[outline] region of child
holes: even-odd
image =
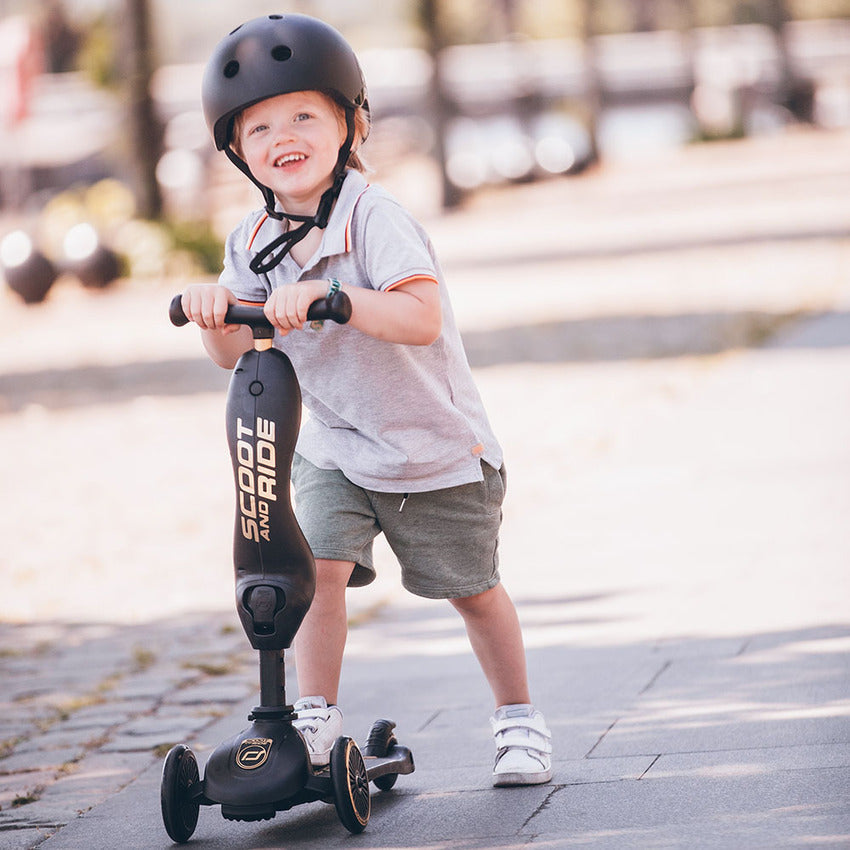
[[[539,784],[551,780],[550,735],[541,713],[530,704],[522,637],[515,608],[499,580],[497,547],[505,480],[501,449],[491,430],[464,353],[440,267],[424,230],[383,189],[366,184],[357,151],[369,132],[369,116],[365,85],[354,51],[335,30],[314,18],[292,14],[257,18],[236,29],[218,45],[208,65],[202,86],[205,114],[217,146],[262,190],[266,208],[249,215],[229,237],[219,285],[190,285],[181,298],[185,314],[200,326],[205,347],[215,363],[229,369],[252,344],[250,330],[223,322],[228,304],[260,302],[277,331],[275,343],[293,362],[310,415],[299,436],[293,470],[297,517],[317,561],[317,594],[294,642],[300,698],[294,706],[314,764],[327,764],[332,743],[342,733],[342,714],[336,703],[347,630],[345,590],[373,581],[372,540],[382,531],[401,564],[403,586],[419,596],[448,599],[463,617],[470,642],[494,694],[496,710],[491,720],[496,741],[495,785]],[[342,288],[353,305],[349,324],[313,327],[306,322],[307,307],[314,301]]]

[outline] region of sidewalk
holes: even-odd
[[[371,825],[351,840],[328,805],[303,806],[260,825],[231,823],[204,809],[192,845],[205,848],[358,847],[452,848],[587,847],[766,848],[850,845],[850,590],[846,567],[850,553],[850,298],[850,162],[835,155],[849,140],[817,137],[765,146],[698,149],[669,164],[651,201],[652,216],[640,212],[640,169],[500,193],[430,228],[455,288],[455,304],[482,393],[510,461],[502,552],[503,574],[524,622],[535,697],[556,736],[555,778],[549,786],[505,791],[490,788],[489,697],[457,617],[447,607],[403,594],[385,551],[378,585],[351,595],[353,625],[341,699],[349,732],[361,740],[376,716],[391,716],[418,767],[389,794],[374,793]],[[49,339],[68,327],[85,330],[60,350],[26,346],[37,325],[22,310],[5,319],[0,437],[15,449],[0,460],[2,480],[16,483],[0,526],[5,597],[0,603],[0,666],[4,683],[0,762],[0,850],[169,847],[158,810],[160,750],[174,741],[191,742],[202,764],[214,744],[241,728],[256,697],[255,660],[233,614],[229,552],[231,486],[221,431],[222,376],[200,360],[193,335],[156,324],[169,292],[134,287],[96,299],[65,294],[38,314],[38,329]],[[521,260],[486,267],[471,261],[482,234],[505,246],[498,224],[507,210],[521,209],[510,230]],[[562,215],[577,227],[541,231]],[[122,332],[100,323],[131,316]],[[617,250],[604,250],[610,231],[619,233]]]

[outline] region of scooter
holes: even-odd
[[[187,842],[197,827],[200,806],[220,805],[223,818],[236,821],[262,821],[304,803],[319,801],[333,804],[344,827],[354,834],[364,831],[371,811],[369,782],[384,792],[391,789],[400,775],[414,772],[413,754],[396,740],[393,721],[382,719],[373,724],[363,751],[349,736],[340,736],[333,745],[328,767],[312,767],[305,741],[292,722],[297,716],[285,696],[284,650],[288,649],[311,604],[315,588],[315,561],[293,512],[290,498],[289,477],[301,416],[301,392],[292,363],[286,355],[273,347],[274,329],[260,308],[234,304],[227,312],[226,322],[251,326],[255,345],[240,358],[231,377],[226,408],[227,432],[236,488],[234,555],[237,613],[252,647],[259,652],[260,703],[248,716],[251,726],[221,743],[210,756],[201,779],[195,753],[183,743],[172,747],[164,761],[161,785],[161,809],[166,832],[177,843]],[[342,291],[311,304],[308,321],[346,323],[352,313],[349,299]],[[170,302],[169,317],[176,327],[188,324],[178,295]]]

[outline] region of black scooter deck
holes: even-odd
[[[372,782],[380,777],[390,775],[407,775],[413,773],[415,768],[412,752],[406,747],[396,744],[388,755],[381,757],[363,755],[363,760],[365,764],[368,780]],[[322,782],[330,778],[330,769],[327,765],[320,767],[314,767],[312,779]]]

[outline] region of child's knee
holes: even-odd
[[[451,604],[461,613],[477,614],[486,612],[496,603],[502,593],[501,588],[501,583],[482,592],[471,596],[459,597],[450,599]]]

